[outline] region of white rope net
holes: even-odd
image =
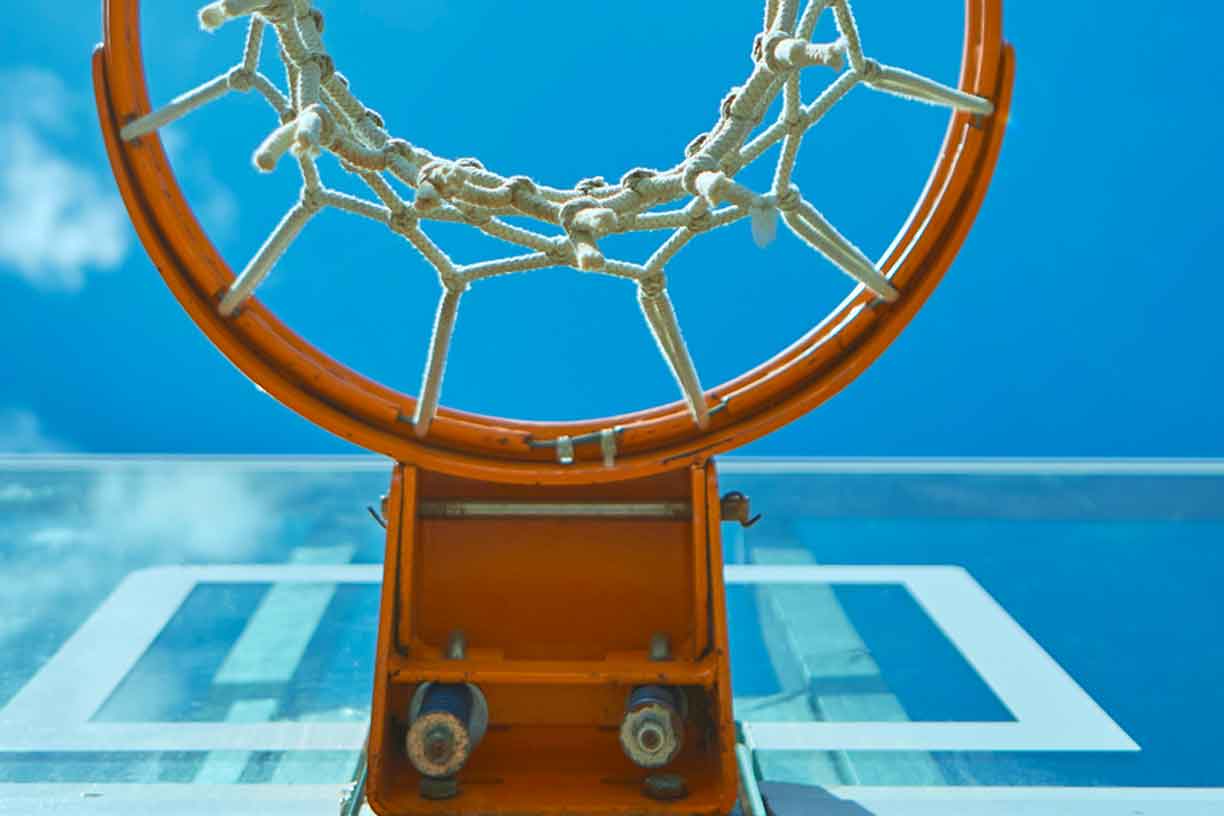
[[[269,173],[287,152],[296,158],[302,180],[301,195],[234,282],[218,307],[225,317],[236,314],[315,214],[330,207],[373,219],[406,239],[436,271],[443,289],[413,423],[417,435],[425,438],[436,413],[446,360],[461,296],[473,282],[496,276],[551,267],[566,267],[635,281],[642,312],[696,424],[706,427],[711,411],[669,298],[665,274],[668,263],[698,234],[748,219],[758,245],[773,240],[778,216],[797,237],[880,298],[891,301],[899,295],[885,274],[805,199],[792,179],[803,136],[856,86],[982,115],[992,113],[992,102],[865,56],[849,0],[795,0],[766,0],[764,31],[755,38],[753,73],[723,100],[716,125],[688,145],[681,160],[669,170],[634,168],[616,183],[590,177],[569,189],[550,188],[526,176],[501,176],[474,159],[444,159],[389,133],[380,117],[356,97],[322,43],[322,14],[307,0],[217,0],[199,11],[200,25],[209,32],[236,18],[250,17],[243,57],[234,68],[122,128],[125,141],[142,137],[233,91],[260,93],[282,122],[253,153],[256,168]],[[518,253],[466,265],[457,264],[425,232],[430,221],[462,223],[514,246]],[[644,264],[609,257],[599,244],[606,236],[635,232],[661,232],[665,236]],[[327,188],[316,164],[326,151],[366,184],[372,200]],[[770,189],[759,193],[734,180],[737,174],[781,142]],[[283,92],[258,68],[264,37],[270,29],[278,40],[289,92]],[[811,102],[803,102],[799,75],[811,67],[833,72],[836,78]],[[811,41],[824,13],[832,13],[839,36],[833,43]],[[531,230],[508,222],[504,216],[527,216],[540,226]],[[764,117],[780,94],[782,101],[777,119],[765,126]]]

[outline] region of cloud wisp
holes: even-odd
[[[0,71],[0,143],[5,147],[0,153],[0,270],[14,273],[41,290],[75,292],[83,288],[88,271],[113,269],[123,262],[130,247],[130,231],[123,205],[102,168],[75,156],[68,147],[77,128],[94,126],[84,118],[91,115],[56,75],[39,68]]]
[[[19,409],[0,409],[0,454],[17,453],[50,453],[63,452],[68,449],[63,443],[46,433],[39,418],[31,411]]]

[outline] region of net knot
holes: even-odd
[[[313,21],[317,33],[321,35],[324,31],[325,18],[323,12],[319,9],[315,7],[310,7],[307,16]]]
[[[790,39],[794,39],[790,33],[779,28],[770,32],[759,35],[754,44],[754,58],[757,63],[763,62],[770,72],[777,74],[782,74],[794,70],[794,66],[788,66],[782,61],[778,59],[778,46]]]
[[[657,272],[643,277],[639,282],[639,293],[643,298],[653,300],[660,298],[664,293],[666,286],[666,280],[665,275],[661,272]]]
[[[363,114],[364,118],[366,119],[378,129],[385,129],[385,122],[382,116],[376,111],[372,109],[366,108]]]
[[[399,138],[392,138],[383,147],[384,154],[389,158],[395,156],[402,158],[409,162],[416,163],[418,158],[415,148],[406,140]]]
[[[444,203],[442,197],[434,184],[429,181],[421,181],[417,189],[413,204],[414,209],[420,212],[428,212],[438,208]]]
[[[603,176],[596,176],[580,180],[575,186],[575,189],[584,194],[600,189],[605,188],[609,186]]]
[[[198,13],[198,21],[202,29],[207,32],[213,32],[230,20],[249,14],[256,13],[271,20],[291,19],[292,10],[288,8],[291,0],[270,0],[264,4],[237,3],[232,0],[217,0],[201,8]]]
[[[685,166],[683,176],[683,187],[690,194],[696,196],[700,195],[697,185],[697,179],[702,173],[719,171],[718,161],[714,157],[707,155],[698,155],[691,158]]]
[[[443,287],[449,292],[456,293],[461,293],[466,291],[469,287],[469,283],[463,276],[456,272],[439,271],[439,278]]]
[[[398,234],[404,235],[416,229],[419,222],[418,216],[410,207],[402,206],[398,206],[391,211],[387,222],[389,227]]]
[[[552,239],[550,248],[545,253],[554,264],[558,266],[565,266],[570,264],[573,259],[573,248],[568,238],[563,236],[559,236]]]
[[[230,70],[226,76],[226,81],[229,88],[244,93],[250,91],[254,85],[254,72],[241,65],[239,65]]]
[[[419,177],[420,181],[414,205],[418,211],[427,211],[438,208],[445,200],[453,199],[467,181],[472,168],[461,161],[453,161],[442,159],[435,159],[422,166]]]
[[[719,109],[721,118],[726,119],[731,118],[734,114],[734,107],[744,89],[738,86],[732,88],[722,100]]]
[[[319,52],[311,54],[309,60],[318,66],[320,74],[320,82],[326,83],[335,73],[335,66],[333,58],[328,54]]]
[[[598,200],[588,197],[573,199],[561,207],[559,217],[562,228],[568,233],[575,232],[584,232],[600,238],[615,229],[618,223],[618,216],[614,210],[602,206]]]
[[[335,120],[331,113],[324,105],[315,104],[308,107],[298,116],[294,137],[294,151],[297,155],[313,158],[319,154],[321,149],[330,148],[336,140],[337,132]]]
[[[303,207],[311,213],[315,213],[321,210],[325,205],[325,201],[324,194],[321,188],[313,186],[307,185],[302,187],[300,200]]]
[[[287,23],[293,19],[294,12],[292,0],[271,0],[258,11],[258,13],[274,24],[280,24]]]
[[[458,207],[459,210],[465,222],[470,225],[478,227],[488,224],[492,220],[492,216],[488,211],[469,207]]]
[[[802,199],[800,189],[796,185],[790,184],[785,192],[781,193],[777,196],[776,207],[780,212],[791,212],[795,210],[800,206]]]
[[[579,269],[583,271],[598,271],[604,268],[606,260],[602,252],[596,244],[596,240],[616,228],[619,220],[615,211],[601,205],[595,198],[581,197],[568,202],[559,209],[559,223],[565,231],[573,247]]]
[[[538,195],[538,185],[529,177],[520,175],[509,178],[506,185],[510,192],[511,200],[518,209],[523,209],[525,205],[525,197]]]
[[[658,176],[658,171],[653,169],[640,167],[631,170],[624,174],[620,180],[621,185],[640,194],[639,185],[643,182]]]
[[[685,154],[686,158],[691,158],[699,153],[704,146],[710,135],[709,133],[703,133],[693,138],[685,147]]]
[[[703,208],[699,213],[695,213],[691,215],[686,226],[688,230],[694,233],[700,233],[705,232],[713,227],[713,219],[711,213],[708,209]]]

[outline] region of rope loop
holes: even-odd
[[[507,180],[507,186],[511,193],[511,200],[515,206],[521,210],[526,208],[525,196],[537,196],[539,192],[538,186],[530,177],[524,176],[513,176]]]
[[[697,179],[700,174],[707,172],[715,172],[719,170],[719,163],[713,156],[701,154],[690,159],[685,166],[683,176],[683,188],[691,195],[696,196],[700,195],[697,185]]]
[[[575,189],[584,194],[588,194],[596,190],[606,188],[609,186],[603,176],[596,176],[580,180],[575,186]]]
[[[710,133],[703,133],[695,137],[687,144],[684,151],[686,158],[691,158],[699,153],[704,148],[706,141],[710,138]]]
[[[429,181],[421,181],[417,189],[413,202],[414,209],[423,213],[430,212],[440,207],[444,204],[444,200],[435,185]]]
[[[618,220],[615,210],[602,206],[595,198],[586,197],[573,200],[562,206],[559,215],[561,227],[568,233],[588,233],[597,237],[604,235],[616,228]]]
[[[319,9],[311,6],[308,13],[313,22],[317,31],[321,35],[324,31],[325,20],[323,12]]]
[[[640,194],[639,185],[644,181],[654,178],[659,175],[659,171],[649,168],[639,167],[631,170],[624,174],[620,180],[620,185]]]
[[[740,95],[744,90],[742,87],[736,86],[729,91],[720,102],[720,117],[725,120],[733,117],[733,108]]]
[[[479,168],[479,163],[471,164],[464,164],[475,160],[464,160],[454,161],[443,159],[434,159],[424,165],[420,171],[421,189],[418,193],[418,198],[426,185],[431,186],[438,195],[445,199],[453,199],[468,180],[470,176],[471,169]]]
[[[758,42],[760,47],[759,53],[754,54],[758,63],[763,63],[772,74],[785,74],[795,70],[794,66],[788,66],[778,59],[778,46],[789,39],[794,39],[790,32],[778,29],[759,36]]]
[[[798,185],[790,184],[784,193],[778,195],[776,203],[776,208],[780,211],[785,213],[792,212],[799,208],[802,201],[802,196]]]
[[[382,116],[375,110],[368,108],[364,110],[364,117],[379,130],[385,129],[385,122]]]
[[[320,70],[320,82],[326,82],[335,74],[335,66],[333,58],[329,55],[324,53],[311,56],[313,61],[318,65]]]
[[[418,157],[415,148],[407,140],[400,138],[393,138],[388,140],[383,149],[388,156],[398,156],[410,162],[416,162]]]

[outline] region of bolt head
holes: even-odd
[[[668,705],[652,702],[628,711],[621,725],[620,739],[622,747],[628,758],[641,767],[658,768],[669,764],[680,751],[683,741],[683,723],[678,713]]]
[[[646,722],[638,730],[637,738],[639,746],[645,751],[649,753],[655,753],[661,748],[664,740],[662,729],[655,722]]]
[[[651,774],[643,781],[643,792],[650,798],[664,801],[684,798],[688,793],[687,784],[685,778],[677,774]]]
[[[433,800],[443,800],[453,798],[459,794],[458,782],[454,776],[441,778],[429,777],[424,777],[420,780],[419,791],[422,798]]]

